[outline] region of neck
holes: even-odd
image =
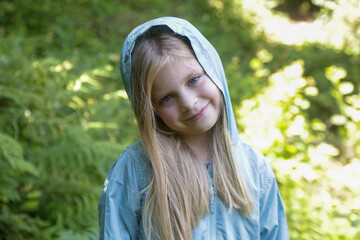
[[[187,136],[183,136],[182,139],[188,146],[198,159],[202,162],[206,164],[210,163],[211,153],[211,135],[212,137],[211,131],[209,131],[203,134]]]

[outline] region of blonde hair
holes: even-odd
[[[210,182],[208,173],[202,162],[198,160],[186,144],[179,138],[177,134],[167,127],[156,114],[151,99],[151,93],[153,81],[160,70],[176,59],[194,58],[195,56],[191,48],[186,43],[186,38],[168,33],[159,33],[149,36],[142,37],[137,42],[132,54],[130,94],[132,105],[138,124],[142,139],[142,143],[152,166],[152,175],[142,213],[142,220],[147,239],[155,238],[171,240],[184,239],[191,239],[191,232],[203,216],[209,212]],[[212,155],[214,187],[217,193],[230,210],[235,209],[245,215],[250,216],[253,205],[250,195],[247,190],[237,165],[236,159],[233,154],[232,145],[228,128],[226,111],[222,100],[221,115],[212,130]]]

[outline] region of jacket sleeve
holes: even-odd
[[[138,191],[137,180],[134,165],[131,159],[131,155],[124,152],[113,164],[108,174],[100,197],[98,209],[99,211],[99,218],[100,234],[99,239],[104,240],[119,240],[138,239],[139,229],[139,223],[138,218],[140,206],[140,199]]]
[[[289,239],[289,235],[288,230],[286,217],[282,201],[273,170],[268,162],[264,159],[264,164],[260,170],[262,182],[260,188],[260,234],[262,240],[268,239],[271,240],[284,240]]]

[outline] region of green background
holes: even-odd
[[[295,1],[187,0],[166,1],[162,0],[106,0],[63,0],[1,1],[0,6],[0,239],[98,239],[97,205],[103,182],[112,163],[126,146],[139,139],[136,123],[121,81],[118,62],[122,44],[128,33],[136,26],[155,17],[171,15],[185,18],[194,24],[217,49],[223,62],[241,137],[266,155],[274,168],[286,210],[291,239],[360,239],[360,96],[359,91],[360,69],[359,46],[360,33],[359,2],[350,0]],[[325,36],[322,40],[289,44],[268,35],[265,25],[277,18],[291,25],[322,21]],[[291,38],[280,25],[273,28]]]

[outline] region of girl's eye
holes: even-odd
[[[192,85],[196,83],[199,79],[201,77],[198,76],[193,78],[188,82],[188,85]]]
[[[160,104],[165,103],[170,101],[171,97],[172,96],[168,95],[166,96],[161,99],[160,100]]]

